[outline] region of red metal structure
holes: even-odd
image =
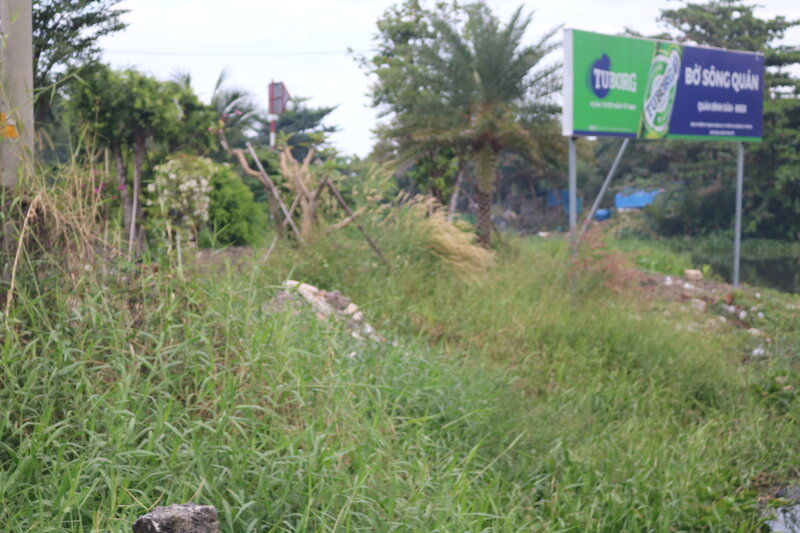
[[[289,99],[289,95],[284,83],[274,81],[269,84],[268,91],[268,96],[269,100],[268,109],[270,116],[270,144],[273,148],[276,143],[276,125],[275,116],[284,113]]]
[[[286,105],[289,99],[289,95],[283,82],[271,82],[269,85],[269,113],[278,115],[286,111]]]

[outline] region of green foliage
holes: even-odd
[[[645,208],[644,212],[654,230],[662,236],[708,234],[729,228],[733,219],[735,207],[735,191],[728,187],[713,188],[701,195],[682,184],[675,184],[665,187],[665,191],[658,195],[653,203]]]
[[[662,10],[658,20],[667,26],[680,32],[682,40],[716,47],[765,52],[767,66],[786,65],[787,53],[792,49],[785,47],[770,47],[770,43],[782,39],[786,31],[796,25],[799,21],[788,19],[782,15],[766,20],[757,18],[754,12],[755,6],[739,0],[712,0],[707,3],[699,4],[688,2],[682,7]]]
[[[736,0],[716,0],[706,3],[687,3],[681,7],[662,11],[660,20],[674,32],[673,38],[690,43],[764,52],[766,60],[763,143],[747,143],[745,168],[744,233],[749,236],[794,240],[800,235],[800,84],[793,69],[800,61],[797,47],[776,44],[789,30],[800,24],[800,20],[790,20],[783,16],[760,20],[755,14],[755,6]],[[626,182],[669,187],[672,192],[658,201],[651,213],[657,229],[665,235],[686,234],[702,234],[732,228],[736,148],[734,143],[694,142],[672,142],[666,143],[639,143],[627,153],[620,170]],[[614,156],[617,141],[601,141],[598,145],[598,159],[606,163]]]
[[[116,7],[121,0],[32,0],[33,54],[34,88],[44,89],[55,82],[64,71],[96,62],[100,54],[100,48],[96,42],[102,37],[123,30],[126,26],[120,17],[128,11]],[[41,94],[35,103],[37,121],[46,118],[57,92],[51,90],[50,94]]]
[[[213,131],[209,131],[212,127],[217,116],[213,107],[203,103],[190,87],[183,86],[172,82],[161,82],[165,88],[165,92],[171,96],[173,105],[179,112],[177,120],[171,120],[169,124],[165,124],[163,130],[155,133],[156,140],[162,143],[167,153],[183,152],[199,155],[208,155],[213,152],[216,147]]]
[[[559,67],[536,68],[545,55],[553,49],[551,31],[534,45],[523,45],[523,38],[532,16],[524,16],[520,7],[505,24],[501,24],[483,1],[460,8],[439,4],[432,10],[423,10],[417,1],[409,0],[390,9],[379,22],[378,53],[371,61],[364,60],[363,64],[379,81],[373,89],[373,99],[391,118],[391,122],[378,132],[383,138],[396,144],[397,156],[400,162],[439,158],[443,150],[450,149],[474,161],[477,176],[478,216],[478,233],[482,244],[489,245],[491,196],[496,179],[497,155],[504,149],[514,149],[533,161],[541,160],[538,138],[519,122],[524,117],[549,120],[554,109],[550,97],[559,86],[555,74]]]
[[[603,290],[586,277],[567,273],[568,250],[561,241],[513,241],[480,283],[464,284],[413,243],[417,237],[364,217],[392,264],[382,266],[351,227],[298,251],[280,244],[269,261],[239,262],[230,268],[200,265],[198,275],[181,278],[170,271],[117,261],[78,269],[67,287],[60,265],[48,270],[32,262],[13,307],[3,309],[0,439],[0,527],[12,533],[37,530],[72,532],[122,530],[154,504],[192,500],[217,506],[222,527],[230,531],[460,531],[756,531],[765,521],[757,501],[764,476],[777,486],[791,482],[800,451],[794,444],[800,418],[797,313],[786,307],[800,302],[776,295],[770,303],[737,292],[736,305],[764,305],[764,327],[775,340],[764,363],[745,361],[754,341],[748,333],[688,330],[694,318]],[[311,311],[265,307],[289,275],[351,296],[390,343],[356,340],[336,322],[320,322]]]
[[[518,522],[517,507],[505,514],[510,529],[551,530],[557,522],[565,530],[755,530],[763,520],[756,502],[759,477],[767,474],[778,485],[794,478],[781,456],[798,452],[784,441],[794,430],[776,424],[773,412],[781,412],[779,424],[798,424],[799,405],[785,390],[773,396],[761,395],[778,371],[769,368],[791,362],[797,368],[796,351],[788,339],[798,339],[796,324],[768,335],[787,336],[765,367],[741,362],[752,351],[754,339],[748,334],[700,326],[704,318],[687,314],[681,307],[656,303],[652,309],[632,292],[615,296],[599,289],[580,275],[577,279],[567,273],[568,252],[562,241],[514,242],[508,253],[499,255],[497,267],[484,282],[464,286],[423,256],[413,255],[414,247],[397,239],[380,242],[394,267],[383,270],[358,241],[339,240],[336,244],[319,244],[295,264],[292,276],[345,292],[358,302],[370,302],[365,312],[383,317],[378,327],[422,336],[468,368],[492,361],[507,372],[507,381],[525,393],[518,421],[529,431],[515,447],[532,461],[529,479],[541,479],[528,487],[537,494],[531,503],[530,522]],[[665,251],[658,251],[657,263],[670,269],[683,266],[685,259],[670,259]],[[797,301],[771,293],[776,300],[765,313],[775,316],[789,302]],[[526,461],[510,450],[510,462]],[[577,280],[576,293],[571,292],[569,279]],[[782,385],[798,383],[794,373]]]
[[[203,152],[213,143],[213,135],[207,130],[215,119],[214,113],[207,105],[201,103],[190,87],[174,82],[163,82],[133,69],[115,71],[106,65],[96,65],[84,71],[70,85],[70,94],[68,110],[89,133],[100,147],[121,148],[133,148],[136,139],[151,139],[165,144],[167,152],[181,149]]]
[[[67,110],[78,122],[88,128],[90,136],[94,142],[103,147],[121,146],[126,139],[129,130],[123,110],[126,99],[130,96],[124,88],[124,82],[121,73],[117,72],[106,66],[101,65],[83,73],[70,87],[70,96]]]
[[[223,166],[217,166],[211,180],[211,186],[208,223],[208,228],[202,233],[200,242],[201,246],[253,246],[261,243],[265,234],[267,223],[267,217],[262,205],[255,202],[253,194],[250,190],[233,171]]]
[[[178,71],[171,79],[182,91],[185,97],[193,97],[192,107],[198,107],[203,113],[193,113],[189,111],[187,115],[193,118],[197,125],[188,125],[184,128],[189,137],[198,138],[205,142],[200,144],[201,151],[218,159],[227,160],[229,150],[237,148],[244,149],[248,132],[254,128],[258,119],[259,111],[251,93],[237,88],[230,88],[225,85],[228,77],[227,71],[223,69],[218,76],[212,93],[210,105],[200,103],[192,89],[191,73]],[[219,147],[214,141],[215,135],[220,140]],[[187,104],[181,103],[183,109],[188,108]],[[178,150],[173,146],[172,151]],[[202,116],[202,121],[197,120]]]
[[[339,127],[324,125],[324,121],[338,106],[322,107],[312,107],[308,105],[308,98],[294,97],[290,100],[284,113],[278,116],[276,122],[276,129],[286,146],[290,147],[292,155],[295,160],[302,161],[306,156],[309,150],[316,147],[322,158],[327,155],[319,152],[318,145],[331,133],[338,131]],[[253,141],[268,147],[270,138],[270,118],[261,116],[258,121],[257,135]]]
[[[182,242],[186,245],[197,240],[197,233],[201,225],[209,219],[209,194],[212,189],[211,178],[217,171],[216,166],[210,159],[179,154],[154,168],[154,181],[146,187],[149,194],[147,204],[150,208],[150,216],[148,222],[151,228],[164,236],[169,243],[174,243],[177,234],[181,236]]]
[[[206,124],[213,123],[214,113],[196,97],[189,87],[173,82],[163,82],[135,70],[115,71],[105,65],[96,65],[71,83],[68,110],[99,149],[109,148],[115,166],[124,209],[124,228],[139,226],[141,209],[137,209],[145,165],[157,163],[158,157],[148,158],[148,151],[155,151],[162,157],[178,149],[201,152],[208,149],[213,141],[213,136]],[[133,153],[133,181],[132,194],[128,192],[128,163],[125,157]],[[141,244],[142,236],[131,230],[131,237]]]
[[[452,194],[458,172],[461,171],[462,161],[453,148],[445,148],[438,150],[433,150],[427,155],[420,155],[414,165],[406,172],[409,179],[422,191],[433,195],[441,202],[446,201]]]
[[[754,178],[746,181],[747,193],[746,207],[748,215],[745,221],[745,231],[754,236],[792,240],[800,240],[800,89],[796,89],[794,96],[783,96],[765,101],[764,118],[764,142],[748,150],[748,173]]]
[[[632,263],[642,270],[675,276],[683,276],[684,270],[694,268],[690,254],[685,251],[681,253],[675,251],[665,244],[657,241],[627,238],[610,240],[611,247],[627,253]],[[700,265],[700,269],[709,277],[710,272],[707,265]]]

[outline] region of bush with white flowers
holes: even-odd
[[[195,243],[200,226],[208,220],[211,185],[211,178],[217,170],[217,165],[208,158],[179,154],[171,158],[164,163],[155,167],[155,180],[147,186],[147,202],[150,212],[153,229],[165,235],[171,244],[179,235],[181,241],[187,244]]]

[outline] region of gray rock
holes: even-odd
[[[707,302],[701,299],[696,298],[692,298],[690,302],[693,308],[701,312],[705,312],[707,309]]]
[[[772,520],[767,522],[771,532],[782,533],[800,533],[800,507],[797,503],[800,499],[800,487],[787,487],[779,489],[775,494],[775,497],[791,501],[793,504],[776,509]]]
[[[149,513],[139,517],[133,526],[133,533],[219,533],[219,525],[217,521],[217,510],[212,506],[201,506],[190,502],[185,504],[176,504],[168,506],[160,506],[155,508]]]
[[[343,295],[338,291],[320,291],[320,292],[330,306],[331,305],[335,310],[340,311],[345,310],[352,302],[349,298]]]
[[[767,523],[771,532],[778,533],[800,533],[800,505],[795,505],[791,506],[779,508],[775,511],[775,517]]]
[[[702,271],[694,269],[685,269],[684,272],[684,276],[687,280],[692,281],[700,281],[703,279],[703,275]]]

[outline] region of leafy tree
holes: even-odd
[[[458,11],[440,5],[441,12],[418,11],[419,2],[411,0],[398,9],[403,17],[393,22],[388,33],[390,40],[379,46],[379,55],[372,61],[378,82],[373,91],[374,100],[383,104],[386,113],[392,115],[392,121],[379,132],[395,142],[402,159],[415,160],[430,153],[432,149],[452,148],[472,160],[477,173],[478,237],[483,246],[489,244],[491,228],[491,200],[496,178],[498,155],[505,150],[517,151],[531,161],[541,161],[540,141],[522,124],[525,119],[537,120],[551,116],[556,109],[548,99],[558,88],[557,65],[539,69],[541,61],[554,47],[551,41],[555,29],[534,44],[525,47],[521,42],[533,16],[523,15],[521,6],[504,25],[494,16],[483,1],[471,4]],[[419,24],[423,31],[410,27]]]
[[[163,83],[165,93],[169,93],[178,111],[178,120],[170,123],[171,127],[158,133],[155,139],[163,141],[167,154],[182,152],[199,155],[208,154],[214,151],[215,139],[213,124],[218,118],[218,114],[215,109],[213,99],[211,105],[206,104],[201,101],[191,87],[190,80],[186,82],[179,79],[174,79]]]
[[[463,170],[463,161],[452,147],[442,148],[432,147],[429,153],[417,157],[415,164],[407,171],[407,175],[416,184],[426,189],[429,194],[437,198],[441,203],[445,202],[453,187],[454,178],[458,172]]]
[[[212,125],[209,132],[218,137],[223,153],[217,154],[227,160],[229,150],[236,148],[244,148],[247,138],[257,129],[260,112],[251,93],[245,90],[226,87],[228,76],[227,71],[223,69],[218,76],[212,92],[211,101],[208,110],[213,116]],[[191,73],[179,71],[172,76],[171,80],[183,88],[186,94],[195,97],[192,87]],[[195,127],[191,131],[198,131]]]
[[[104,65],[98,65],[86,72],[71,87],[69,106],[71,112],[95,138],[100,147],[107,147],[113,156],[124,208],[126,228],[131,228],[131,242],[142,242],[143,233],[137,230],[141,216],[140,199],[142,184],[142,173],[148,149],[155,143],[172,150],[197,144],[208,146],[212,140],[206,125],[213,115],[189,90],[173,82],[162,82],[135,70],[115,71]],[[133,152],[133,194],[128,193],[128,165],[125,155]]]
[[[67,111],[75,117],[89,133],[91,138],[98,147],[108,148],[114,161],[124,214],[123,223],[126,228],[130,226],[132,215],[132,205],[128,188],[127,165],[124,157],[128,142],[129,131],[125,108],[127,96],[123,90],[124,82],[122,76],[105,65],[101,65],[87,71],[71,85]]]
[[[419,0],[407,0],[403,3],[390,6],[377,23],[378,32],[376,36],[377,50],[375,56],[359,58],[362,68],[370,72],[376,80],[369,91],[373,104],[379,111],[379,116],[391,118],[413,113],[419,103],[419,91],[410,81],[421,77],[423,67],[419,61],[419,50],[436,47],[439,34],[433,19],[442,19],[455,26],[463,17],[463,12],[454,4],[438,2],[430,9],[423,8]],[[440,146],[432,144],[411,150],[395,130],[399,122],[390,122],[379,126],[376,130],[379,139],[373,149],[372,157],[380,162],[393,162],[397,169],[396,177],[400,186],[407,189],[419,188],[427,191],[444,203],[453,190],[458,172],[465,170],[467,157],[457,152],[455,146]]]
[[[800,126],[800,79],[793,76],[791,67],[800,63],[800,47],[774,44],[791,28],[800,24],[800,20],[790,20],[782,16],[765,20],[757,18],[754,13],[755,6],[738,0],[714,0],[705,4],[687,3],[682,7],[662,11],[660,20],[676,33],[679,40],[698,44],[764,52],[766,61],[763,143],[748,145],[746,200],[747,217],[745,230],[752,235],[785,238],[800,238]],[[732,187],[732,180],[728,179],[733,169],[734,147],[729,143],[675,143],[666,148],[664,156],[671,172],[687,181],[686,194],[709,198],[708,206],[696,208],[707,213],[706,217],[700,215],[697,220],[712,219],[719,203],[716,198]],[[660,164],[654,160],[651,168],[658,169]]]
[[[57,80],[57,73],[89,63],[95,62],[99,58],[100,49],[97,42],[100,37],[123,30],[127,26],[120,18],[127,11],[116,7],[122,0],[32,0],[34,87],[40,89],[53,85]],[[50,107],[50,100],[39,97],[36,103],[36,120],[42,120]]]

